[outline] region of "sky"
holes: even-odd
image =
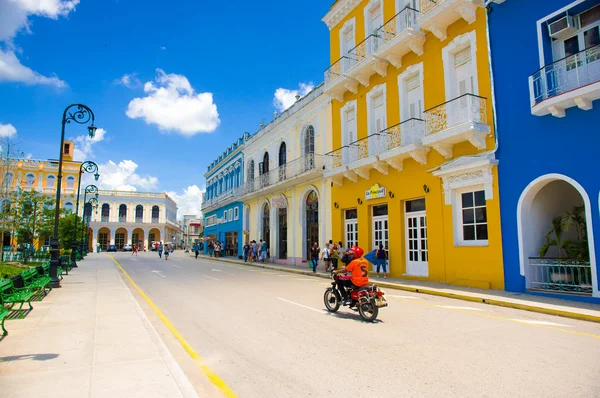
[[[220,1],[190,0],[0,0],[0,137],[11,137],[26,156],[43,159],[58,159],[62,113],[69,104],[82,103],[93,109],[98,129],[93,140],[86,136],[86,125],[67,124],[65,137],[76,142],[75,160],[92,160],[99,164],[101,177],[96,185],[102,189],[168,192],[179,205],[179,214],[200,214],[205,167],[245,132],[256,133],[261,122],[267,122],[294,102],[296,94],[304,95],[323,80],[323,73],[329,63],[329,32],[322,20],[334,0],[310,0],[303,2],[264,0],[236,0]]]

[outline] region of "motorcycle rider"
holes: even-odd
[[[352,289],[368,285],[369,281],[368,274],[368,270],[369,264],[367,260],[362,257],[364,253],[363,249],[357,246],[356,246],[347,251],[352,254],[354,259],[345,267],[338,270],[334,270],[332,274],[351,273],[351,279],[338,279],[337,282],[338,289],[343,298],[343,304],[345,305],[350,303],[350,301],[346,287]]]

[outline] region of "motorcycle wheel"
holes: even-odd
[[[324,297],[324,303],[328,311],[333,313],[338,311],[339,307],[340,309],[341,301],[339,295],[339,293],[332,288],[328,288],[325,292]]]
[[[378,314],[378,308],[375,304],[374,298],[367,302],[358,304],[359,313],[362,319],[368,322],[373,322],[377,318]]]

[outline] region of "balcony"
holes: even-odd
[[[242,189],[239,185],[238,187],[230,188],[220,193],[216,196],[209,199],[203,201],[202,206],[202,211],[209,211],[218,206],[221,206],[232,201],[241,195]]]
[[[356,93],[358,89],[358,81],[349,77],[345,74],[355,62],[354,60],[346,56],[343,56],[328,68],[325,72],[323,92],[330,95],[339,101],[343,101],[344,92],[349,91]]]
[[[243,187],[243,199],[247,200],[270,193],[287,189],[300,184],[320,178],[323,172],[323,155],[309,154],[297,159],[296,159],[246,182]]]
[[[119,216],[119,218],[118,219],[120,223],[123,223],[127,222],[127,217],[125,216]]]
[[[432,32],[438,39],[444,41],[447,37],[447,27],[462,18],[471,25],[476,19],[476,12],[478,7],[482,8],[485,7],[484,0],[420,0],[420,9],[421,13],[417,21],[422,29]]]
[[[101,222],[106,223],[104,222],[109,222],[109,217],[107,216],[101,216]]]
[[[556,117],[565,117],[565,109],[577,106],[584,110],[590,110],[593,106],[592,102],[600,98],[600,44],[545,66],[529,77],[531,104],[531,113],[536,116],[544,116],[550,114]]]
[[[400,172],[403,168],[403,160],[411,158],[423,165],[427,163],[427,154],[430,150],[422,144],[425,133],[425,123],[422,119],[412,118],[382,131],[380,134],[386,137],[387,148],[378,156],[379,160],[383,161]]]
[[[486,136],[490,134],[490,127],[487,123],[486,99],[472,94],[465,94],[457,98],[425,111],[425,136],[423,140],[423,145],[431,147],[448,159],[452,157],[452,147],[456,144],[468,141],[479,150],[486,149]]]
[[[395,16],[387,22],[379,29],[377,34],[381,39],[378,49],[378,57],[386,60],[399,69],[402,65],[402,57],[412,51],[418,55],[422,55],[425,41],[425,35],[420,29],[417,22],[419,12],[407,6]]]
[[[376,73],[383,77],[387,74],[388,61],[375,55],[378,49],[384,42],[380,36],[372,34],[348,52],[348,63],[347,76],[357,81],[365,87],[369,87],[369,81],[371,76]]]
[[[159,218],[154,218],[154,216],[151,220],[152,223],[159,223]]]

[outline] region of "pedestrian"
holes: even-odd
[[[255,240],[252,240],[251,247],[251,259],[250,261],[251,263],[257,260],[257,250],[258,252],[257,244]]]
[[[208,246],[208,251],[211,258],[213,256],[214,246],[213,242],[211,241]]]
[[[248,260],[248,259],[250,252],[250,246],[247,241],[243,247],[243,252],[244,260],[245,264]]]
[[[101,251],[101,245],[99,242],[97,245],[97,253],[100,253]]]
[[[133,245],[132,256],[135,254],[137,257],[138,253],[138,249],[136,244]]]
[[[383,268],[383,271],[384,279],[387,278],[387,257],[388,259],[387,253],[383,248],[383,244],[380,244],[379,248],[376,252],[377,270],[377,275],[379,278],[380,274],[380,268]]]
[[[340,253],[338,244],[337,243],[333,243],[331,249],[332,271],[333,270],[337,270],[338,262],[340,257]]]
[[[159,258],[162,258],[163,250],[163,245],[161,241],[158,246],[158,250]]]
[[[221,246],[219,241],[217,241],[214,246],[215,258],[218,258],[220,255],[221,250]]]
[[[331,262],[331,253],[330,244],[328,243],[327,242],[321,253],[321,260],[323,260],[325,264],[326,268],[326,272],[330,272]]]
[[[262,263],[265,263],[267,257],[267,253],[268,249],[266,241],[263,241],[261,238],[260,243],[260,261],[261,259]]]
[[[318,265],[320,250],[320,249],[317,242],[314,242],[312,247],[311,250],[311,263],[313,271],[313,273],[316,273],[316,269]]]
[[[195,258],[196,260],[198,257],[200,248],[199,247],[198,243],[197,242],[194,246]]]
[[[164,250],[165,261],[166,260],[168,260],[169,253],[169,249],[168,245],[165,245]]]

